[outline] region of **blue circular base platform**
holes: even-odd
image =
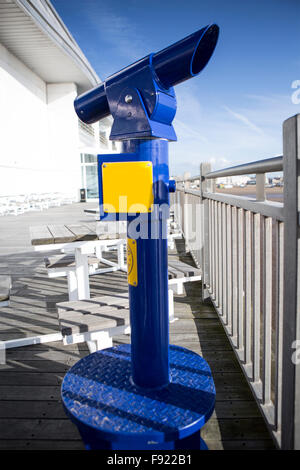
[[[62,401],[67,414],[77,426],[87,449],[129,449],[133,450],[180,449],[205,449],[205,444],[200,437],[200,430],[210,417],[213,411],[215,402],[215,388],[210,369],[206,361],[194,352],[177,346],[170,346],[170,384],[164,389],[152,391],[140,390],[131,383],[131,358],[130,345],[122,345],[96,352],[85,357],[75,364],[65,376],[62,386]]]

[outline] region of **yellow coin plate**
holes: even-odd
[[[144,213],[151,212],[153,201],[153,179],[152,162],[115,162],[103,163],[102,168],[103,196],[103,208],[105,213]]]

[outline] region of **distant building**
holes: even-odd
[[[0,0],[0,127],[1,131],[0,150],[0,165],[1,173],[0,196],[33,193],[58,192],[79,197],[79,188],[85,188],[89,199],[97,197],[97,177],[96,154],[118,151],[117,144],[108,141],[112,119],[108,118],[92,126],[84,124],[77,119],[73,106],[74,98],[80,93],[96,85],[100,80],[59,16],[48,0]]]
[[[217,184],[227,186],[237,186],[246,185],[250,179],[249,176],[245,175],[241,175],[237,176],[221,177],[217,179]]]
[[[283,186],[283,181],[284,183],[283,176],[271,176],[273,177],[268,177],[268,183],[272,185],[276,185]]]
[[[227,186],[243,186],[249,184],[256,184],[256,178],[255,176],[241,175],[236,175],[238,176],[221,177],[217,179],[217,183],[218,185]],[[265,181],[266,183],[267,181],[267,177]]]

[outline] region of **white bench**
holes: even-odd
[[[192,282],[201,280],[201,273],[200,269],[191,266],[178,260],[174,261],[169,260],[168,265],[168,271],[169,299],[169,318],[171,323],[177,320],[174,313],[174,290],[178,295],[183,294],[183,284],[187,282]]]
[[[183,293],[183,284],[189,282],[201,281],[201,270],[188,264],[178,260],[170,261],[169,259],[168,266],[169,286],[173,287],[179,295]]]
[[[68,288],[69,300],[78,300],[78,286],[76,272],[76,268],[75,255],[71,254],[64,254],[44,258],[45,266],[47,269],[48,277],[53,278],[63,276],[67,276],[68,284]],[[96,256],[88,256],[88,266],[89,274],[93,274],[98,267],[99,261]]]
[[[129,318],[129,305],[128,292],[109,296],[101,296],[86,300],[63,302],[57,304],[59,324],[63,339],[65,345],[74,343],[87,342],[90,352],[107,348],[112,346],[112,337],[117,335],[130,333]]]
[[[59,324],[63,339],[64,344],[70,344],[82,342],[87,342],[90,351],[93,352],[97,350],[104,349],[112,346],[112,338],[116,335],[130,333],[129,316],[129,303],[128,292],[107,296],[101,296],[86,300],[62,302],[57,304]],[[182,293],[183,287],[183,283],[197,281],[201,279],[200,270],[180,261],[169,261],[169,286],[173,286]],[[174,291],[169,287],[169,321],[172,322],[176,320],[174,313]]]
[[[115,240],[115,244],[112,245],[113,240],[108,241],[106,246],[104,241],[99,241],[94,250],[96,254],[87,256],[88,271],[85,279],[85,283],[88,283],[88,275],[102,274],[119,270],[127,271],[125,264],[124,255],[124,247],[125,241],[121,239],[119,240]],[[77,275],[76,255],[72,253],[65,253],[65,254],[48,257],[44,257],[45,265],[47,269],[48,277],[53,278],[63,276],[67,276],[68,286],[69,300],[79,300],[78,288],[79,290]],[[117,262],[108,260],[102,256],[103,249],[108,251],[109,247],[117,249]],[[104,268],[99,268],[100,262],[108,266]]]
[[[182,231],[179,226],[174,220],[174,215],[171,211],[170,213],[170,217],[167,222],[168,226],[168,247],[173,250],[175,247],[175,239],[181,239],[182,237]]]

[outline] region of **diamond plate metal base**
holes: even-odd
[[[180,449],[202,449],[206,447],[204,442],[200,437],[200,430],[210,417],[213,411],[215,402],[215,388],[210,369],[206,361],[194,352],[177,346],[170,346],[170,369],[171,381],[167,388],[154,391],[147,391],[139,389],[133,385],[130,378],[131,372],[131,360],[130,345],[122,345],[99,351],[85,357],[75,364],[65,376],[62,386],[62,400],[66,413],[77,426],[87,449],[129,449],[133,450]]]

